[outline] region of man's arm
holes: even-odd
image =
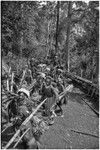
[[[56,99],[56,101],[59,101],[59,98],[58,89],[54,88],[51,84],[52,91]]]

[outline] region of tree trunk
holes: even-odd
[[[49,33],[50,35],[49,31],[50,33],[50,27],[51,21],[48,20],[47,30],[47,34],[46,45],[47,57],[49,55],[50,51],[49,38]]]
[[[79,69],[81,70],[81,77],[83,77],[83,69]]]
[[[98,82],[99,80],[99,55],[98,51],[95,51],[94,55],[95,67],[94,65],[93,76],[92,74],[93,78],[92,76],[93,82]]]
[[[20,34],[20,44],[21,44],[20,49],[20,53],[21,63],[22,61],[22,54],[23,42],[23,29]],[[21,7],[21,16],[22,28],[23,26],[23,10],[24,4],[22,2]]]
[[[93,77],[94,75],[93,76],[94,72],[93,74],[94,70],[93,71],[94,67],[93,69],[94,63],[94,47],[93,47],[91,55],[91,63],[90,61],[92,68],[92,74],[91,79],[93,83],[94,79]]]
[[[99,53],[97,51],[96,56],[96,73],[97,81],[99,81]]]
[[[56,37],[55,50],[55,55],[57,53],[58,49],[58,36],[59,24],[59,11],[60,3],[61,2],[57,1],[57,15],[56,28]]]
[[[99,39],[97,39],[97,49],[95,53],[96,55],[96,74],[97,82],[99,82]],[[99,30],[99,29],[98,28],[98,30]]]
[[[69,48],[69,41],[70,33],[71,19],[72,3],[70,0],[68,3],[68,12],[67,21],[68,19],[67,24],[67,28],[66,37],[65,50],[65,57],[66,63],[65,67],[66,65],[66,70],[69,72],[70,67],[69,69],[70,62],[69,53],[70,55]]]

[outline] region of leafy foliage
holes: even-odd
[[[83,69],[81,64],[86,62],[86,67],[85,71],[86,73],[84,77],[88,78],[92,73],[95,74],[98,72],[96,68],[98,68],[98,61],[95,61],[97,57],[97,53],[99,50],[98,42],[99,44],[99,32],[98,34],[99,26],[99,10],[94,8],[99,6],[99,1],[91,1],[87,3],[79,1],[74,1],[72,2],[70,18],[70,30],[69,39],[67,40],[68,36],[67,31],[69,25],[68,20],[68,12],[69,6],[68,8],[69,3],[64,1],[60,2],[59,9],[59,25],[56,31],[57,11],[57,2],[45,1],[47,2],[37,1],[2,1],[1,4],[2,13],[1,17],[2,25],[2,56],[8,56],[8,51],[19,57],[18,59],[25,59],[27,63],[27,60],[33,57],[43,61],[48,55],[52,60],[55,50],[57,44],[57,52],[61,63],[65,63],[69,61],[69,65],[70,71],[75,72],[75,70],[79,76],[80,74],[80,70]],[[66,55],[69,55],[69,60],[66,59]],[[68,42],[68,47],[66,50],[66,45]],[[93,67],[94,69],[96,71],[93,71]],[[67,50],[69,54],[67,54]],[[57,38],[57,43],[56,41]]]

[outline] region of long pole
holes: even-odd
[[[11,84],[11,92],[13,92],[13,85],[14,73],[12,72]]]
[[[15,148],[21,140],[30,129],[29,127],[22,135],[14,146],[13,148]]]
[[[84,98],[81,99],[85,102],[85,104],[89,106],[92,111],[99,117],[99,112],[97,111],[84,100]]]
[[[33,115],[37,114],[36,113],[39,109],[45,102],[47,99],[44,100],[44,101],[40,103],[37,107],[30,115],[30,116],[26,118],[24,122],[23,121],[22,125],[26,125],[27,121],[28,123],[29,121],[33,116]],[[19,134],[20,133],[20,129],[18,130],[17,131],[8,143],[5,147],[4,150],[6,150],[14,141]]]
[[[70,58],[69,45],[70,29],[71,29],[71,15],[72,3],[70,0],[68,3],[68,18],[67,16],[68,20],[67,28],[66,37],[66,41],[65,46],[66,44],[65,49],[65,55],[66,53],[65,57],[66,63],[66,68],[69,73],[70,69],[69,67],[70,65]]]

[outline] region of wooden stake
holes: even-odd
[[[13,85],[14,73],[12,72],[11,84],[11,92],[13,92]]]
[[[21,140],[30,129],[29,127],[22,135],[14,146],[13,148],[15,148]]]
[[[9,75],[11,72],[11,66],[9,69]]]
[[[59,96],[59,101],[60,101],[64,98],[67,93],[67,92],[71,92],[71,91],[73,87],[72,83],[71,85],[68,86]],[[55,105],[56,105],[57,101],[54,101],[56,102],[52,105],[51,110],[52,110]]]
[[[26,68],[23,72],[23,75],[21,80],[20,85],[21,86],[24,79],[26,72]]]
[[[9,79],[7,79],[7,91],[9,91]]]
[[[3,130],[1,133],[5,132],[10,126],[13,126],[11,124],[9,125],[4,129]]]
[[[11,139],[7,144],[4,149],[5,150],[10,146],[19,134],[20,132],[20,128],[14,135]]]

